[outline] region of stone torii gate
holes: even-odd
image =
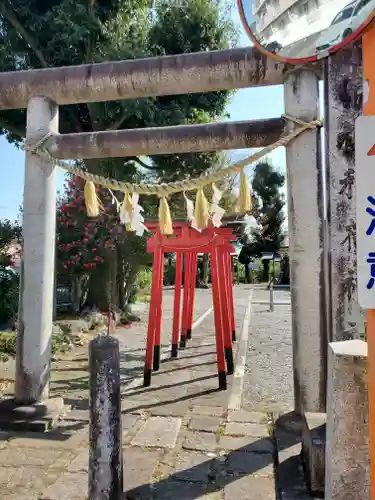
[[[296,125],[278,117],[272,119],[240,122],[58,135],[58,105],[116,100],[284,84],[285,113],[308,122],[319,118],[318,99],[318,83],[321,67],[291,69],[288,65],[277,63],[264,57],[251,47],[227,50],[125,61],[7,73],[0,74],[0,109],[27,108],[27,126],[26,141],[31,146],[50,134],[44,148],[56,159],[95,158],[263,147],[275,142]],[[287,154],[290,257],[291,262],[294,368],[296,407],[298,411],[323,411],[325,404],[326,326],[324,320],[325,291],[324,286],[323,218],[319,131],[309,130],[286,146]],[[24,242],[21,281],[21,297],[17,353],[16,388],[15,400],[17,404],[30,404],[48,399],[50,371],[54,272],[56,186],[54,161],[43,158],[29,151],[26,155],[23,232]]]

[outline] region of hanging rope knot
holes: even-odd
[[[305,128],[303,129],[311,129],[320,128],[324,125],[322,120],[314,120],[310,122],[306,122],[300,119],[299,119],[287,114],[283,114],[282,117],[283,118],[303,127]]]
[[[50,137],[54,135],[52,132],[48,132],[48,133],[41,138],[41,139],[36,142],[31,144],[26,140],[22,148],[25,152],[28,152],[34,154],[38,154],[42,157],[46,152],[50,156],[48,152],[44,148],[44,146],[47,141]]]

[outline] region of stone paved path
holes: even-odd
[[[124,500],[204,500],[274,500],[280,497],[275,484],[276,454],[272,414],[263,411],[251,412],[228,410],[228,403],[232,395],[232,386],[238,390],[239,377],[228,377],[229,386],[226,392],[217,390],[213,321],[212,312],[193,331],[193,337],[177,360],[163,360],[159,373],[153,373],[152,387],[143,388],[141,380],[147,315],[145,310],[141,323],[117,332],[121,342],[123,387],[122,402],[124,468]],[[53,431],[43,435],[34,434],[18,435],[7,433],[0,434],[0,490],[5,500],[84,500],[87,494],[88,440],[87,364],[86,349],[77,350],[55,366],[52,394],[61,394],[73,408]],[[239,337],[248,312],[250,287],[235,287],[236,329]],[[168,290],[165,294],[162,343],[167,349],[171,329],[172,293]],[[211,291],[201,289],[197,295],[195,320],[211,307]],[[311,498],[306,495],[291,498]],[[242,346],[240,338],[237,346]],[[240,366],[240,353],[237,360]]]

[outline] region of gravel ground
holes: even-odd
[[[277,305],[278,302],[290,302],[290,292],[277,290],[274,294],[275,307],[274,312],[269,312],[267,304],[256,304],[256,302],[270,299],[268,291],[255,288],[253,295],[253,303],[249,329],[249,339],[244,383],[243,400],[243,409],[250,410],[283,412],[292,409],[294,405],[293,392],[292,349],[291,320],[291,305]]]

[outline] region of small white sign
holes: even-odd
[[[355,127],[355,177],[356,199],[356,229],[357,251],[357,267],[358,301],[360,306],[366,309],[375,309],[375,116],[361,116],[356,120]],[[348,233],[347,238],[350,238],[350,227],[347,228]]]

